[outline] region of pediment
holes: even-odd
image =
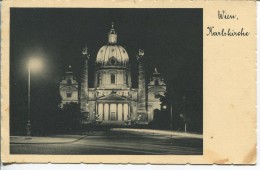
[[[97,98],[97,100],[111,100],[122,101],[126,101],[130,100],[130,98],[123,96],[118,95],[114,93],[111,93],[111,94],[104,96],[100,96],[102,97]]]

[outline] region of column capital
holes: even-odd
[[[84,49],[83,47],[82,54],[82,58],[88,60],[90,57],[90,55],[88,51],[88,47],[86,45]]]
[[[137,59],[139,62],[144,60],[144,50],[143,49],[139,49],[137,57]]]

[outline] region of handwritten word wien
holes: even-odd
[[[234,19],[238,20],[238,19],[237,15],[231,14],[229,14],[225,11],[227,10],[221,10],[223,11],[218,10],[218,19],[229,19],[234,20]]]
[[[249,36],[250,33],[245,31],[244,32],[244,28],[242,28],[238,31],[239,30],[235,30],[228,28],[229,29],[224,29],[224,28],[220,30],[215,30],[214,26],[210,26],[212,27],[207,27],[207,31],[206,36]]]

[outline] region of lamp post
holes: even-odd
[[[42,65],[41,61],[40,60],[36,58],[33,58],[29,60],[28,65],[28,110],[27,121],[26,130],[27,136],[31,136],[31,107],[30,109],[31,101],[31,92],[30,88],[31,84],[31,69],[36,70],[40,70]]]
[[[183,120],[184,124],[184,131],[187,132],[187,118],[185,114],[180,114],[180,118]]]
[[[170,104],[170,130],[174,129],[173,128],[172,114],[172,104]]]
[[[173,125],[172,118],[172,104],[170,104],[170,129],[171,131],[173,126],[172,123]],[[163,105],[162,108],[162,109],[166,110],[167,109],[167,105]]]

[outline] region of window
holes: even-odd
[[[156,98],[160,98],[162,96],[159,94],[155,94],[154,98],[155,97]]]
[[[115,84],[115,74],[111,74],[111,84]]]
[[[72,97],[72,93],[67,93],[67,98],[71,98]]]
[[[110,63],[112,64],[110,65],[115,65],[115,61],[116,63],[115,59],[111,59]]]
[[[158,80],[155,80],[155,86],[158,86],[159,84]]]
[[[98,79],[97,83],[98,87],[101,83],[101,77],[100,73],[98,73],[97,78]]]
[[[69,85],[73,84],[72,83],[71,79],[67,79],[67,84]]]

